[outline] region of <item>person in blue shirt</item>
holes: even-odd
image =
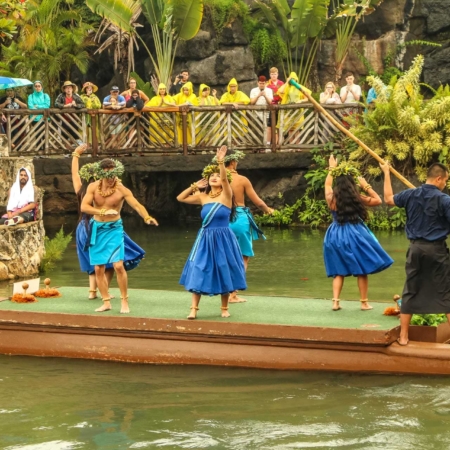
[[[105,127],[106,131],[106,135],[110,135],[105,144],[107,146],[111,145],[111,147],[119,147],[126,143],[123,139],[125,135],[121,133],[124,128],[124,122],[127,118],[127,114],[114,114],[109,117],[108,125]],[[112,86],[110,93],[103,101],[103,108],[106,109],[120,110],[126,107],[126,103],[125,96],[119,95],[120,89],[116,86]]]
[[[398,344],[403,345],[408,345],[408,331],[412,314],[446,314],[450,324],[450,262],[446,239],[450,232],[450,197],[442,192],[446,185],[449,175],[447,167],[438,163],[432,164],[428,169],[426,183],[417,188],[405,190],[394,196],[390,177],[389,164],[379,164],[385,175],[384,188],[384,200],[389,205],[406,208],[407,220],[405,228],[407,237],[410,241],[405,268],[406,274],[406,279],[402,296],[401,311],[401,330]]]

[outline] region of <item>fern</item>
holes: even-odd
[[[49,239],[46,235],[45,240],[45,256],[41,259],[40,270],[42,272],[47,272],[55,268],[56,262],[61,260],[66,249],[72,238],[72,234],[70,233],[66,235],[64,233],[63,227],[56,233],[55,238]]]

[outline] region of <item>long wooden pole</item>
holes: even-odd
[[[335,126],[342,132],[358,144],[362,148],[380,163],[385,165],[385,161],[377,154],[353,134],[322,107],[303,87],[294,80],[291,79],[289,82],[290,84],[300,90],[308,99],[314,106],[317,109]],[[390,166],[390,172],[395,176],[407,186],[411,188],[415,187],[411,182],[404,177],[392,167]]]

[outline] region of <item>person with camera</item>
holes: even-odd
[[[179,94],[184,84],[188,82],[189,78],[189,72],[187,69],[183,69],[175,78],[175,80],[171,87],[170,86],[169,94],[172,96]]]
[[[258,78],[258,87],[252,89],[250,93],[250,104],[253,105],[263,106],[267,106],[271,104],[273,100],[273,90],[266,86],[266,77],[263,75]],[[265,142],[269,145],[271,142],[271,119],[269,111],[257,111],[257,114],[260,119],[266,126],[266,138]]]

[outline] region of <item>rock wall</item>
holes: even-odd
[[[197,155],[188,157],[176,156],[129,157],[121,159],[125,166],[123,182],[158,220],[165,222],[177,222],[198,218],[198,212],[193,208],[176,201],[176,196],[190,184],[200,179],[202,168],[210,162],[212,155]],[[311,162],[309,153],[263,154],[250,154],[240,163],[239,172],[249,178],[262,198],[272,207],[280,207],[283,202],[292,203],[306,190],[306,182],[303,176]],[[70,171],[71,160],[66,159],[34,159],[37,183],[45,190],[44,205],[47,224],[53,219],[47,214],[76,214],[78,209],[76,196],[73,190]],[[136,214],[129,208],[125,207],[123,212]],[[81,164],[92,161],[91,159],[81,158]]]

